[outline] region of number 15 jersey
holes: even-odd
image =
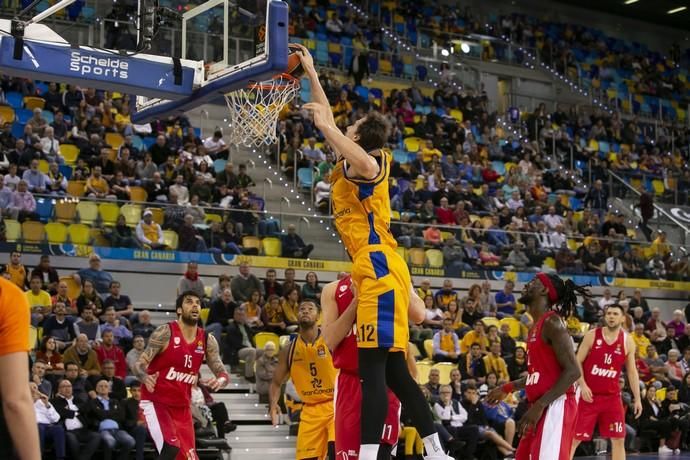
[[[187,342],[177,322],[173,321],[168,324],[171,331],[170,339],[166,349],[155,356],[148,367],[149,376],[158,373],[154,392],[149,392],[144,384],[141,388],[141,399],[171,406],[189,407],[191,402],[191,387],[197,381],[200,367],[205,356],[206,346],[206,336],[204,330],[197,327],[196,338],[191,342]]]
[[[621,371],[625,364],[626,354],[626,333],[621,329],[616,339],[612,344],[608,344],[605,339],[602,332],[602,328],[595,329],[595,336],[594,341],[590,350],[582,365],[583,368],[584,380],[594,395],[612,395],[620,393],[619,378]]]

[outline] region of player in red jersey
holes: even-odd
[[[619,386],[619,377],[624,365],[634,400],[634,413],[636,418],[642,414],[642,407],[640,395],[639,378],[635,362],[635,343],[632,337],[623,330],[622,326],[625,321],[625,313],[623,307],[617,304],[612,304],[606,307],[604,319],[606,326],[587,331],[578,349],[577,358],[582,367],[582,375],[579,380],[581,399],[579,403],[575,437],[572,448],[571,458],[581,441],[589,441],[597,423],[600,436],[611,439],[613,460],[625,460],[625,414]]]
[[[147,427],[159,453],[158,460],[197,460],[194,431],[191,412],[191,387],[197,380],[204,356],[209,367],[215,376],[203,384],[215,391],[225,386],[229,381],[229,376],[220,358],[218,343],[212,335],[208,335],[198,324],[201,307],[201,301],[196,293],[189,291],[181,294],[176,301],[177,320],[161,326],[152,333],[147,347],[134,365],[135,374],[143,384],[140,405],[146,419]]]
[[[358,371],[358,355],[356,339],[356,322],[357,298],[354,293],[350,275],[341,273],[339,279],[324,286],[321,298],[323,325],[323,334],[326,344],[332,351],[334,367],[339,370],[336,383],[335,400],[335,448],[337,460],[352,460],[359,457],[360,443],[360,415],[361,387]],[[392,391],[388,390],[388,411],[383,430],[379,452],[379,458],[389,458],[393,448],[397,443],[399,432],[400,403]],[[425,314],[423,302],[411,288],[410,309],[410,320],[416,324],[422,322]]]
[[[578,294],[589,296],[585,289],[576,285],[570,280],[563,280],[557,276],[540,272],[524,287],[520,301],[527,306],[527,311],[535,321],[527,337],[528,376],[493,389],[487,397],[488,403],[496,403],[517,389],[525,389],[529,408],[518,423],[517,430],[521,437],[515,456],[515,460],[569,460],[577,415],[577,398],[574,385],[581,373],[564,320],[575,309]]]

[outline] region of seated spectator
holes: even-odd
[[[115,338],[112,330],[104,329],[102,332],[102,342],[96,350],[96,354],[101,367],[106,360],[114,362],[116,368],[115,375],[121,379],[125,379],[127,372],[127,368],[125,356],[122,349],[115,345]]]
[[[47,291],[42,290],[42,278],[38,275],[32,277],[30,283],[30,289],[25,292],[27,300],[31,309],[31,324],[35,326],[41,325],[46,317],[52,312],[52,303],[50,295]]]
[[[64,159],[60,154],[60,144],[59,140],[55,136],[55,131],[53,127],[46,127],[44,133],[44,137],[40,139],[42,153],[45,159],[50,162],[60,163],[64,163]]]
[[[460,348],[457,334],[454,332],[452,320],[448,318],[443,318],[443,329],[435,333],[433,337],[433,362],[450,362],[457,363],[460,355]]]
[[[271,382],[278,363],[277,349],[274,343],[269,341],[264,345],[263,354],[256,359],[256,391],[259,396],[260,402],[268,402],[268,395]]]
[[[116,225],[109,230],[106,228],[104,235],[110,242],[112,247],[121,248],[140,248],[138,241],[135,237],[135,234],[127,224],[124,215],[119,215],[116,222]]]
[[[487,373],[495,373],[498,379],[498,384],[500,385],[509,382],[510,378],[506,362],[501,356],[501,345],[500,341],[492,341],[489,347],[489,353],[484,356],[484,367]]]
[[[184,215],[184,224],[180,226],[177,231],[179,239],[178,246],[178,251],[193,252],[208,252],[203,236],[199,232],[194,225],[194,217],[189,213]]]
[[[187,265],[187,269],[183,276],[179,279],[177,289],[177,296],[185,292],[194,292],[202,300],[205,296],[205,289],[204,284],[199,275],[198,270],[198,264],[195,262],[189,262]]]
[[[257,291],[261,292],[262,286],[260,281],[254,274],[250,273],[250,265],[246,262],[241,262],[239,266],[239,274],[232,278],[231,284],[232,296],[236,302],[245,302],[249,300],[253,292]]]
[[[26,182],[29,191],[36,194],[46,194],[49,189],[50,183],[47,175],[42,172],[38,169],[39,165],[39,159],[35,159],[31,161],[30,168],[23,172],[22,179]]]
[[[115,364],[113,361],[105,359],[101,364],[102,374],[100,375],[90,377],[89,380],[94,389],[99,381],[104,380],[108,382],[109,386],[109,397],[123,401],[127,396],[127,390],[123,380],[115,375]]]
[[[126,361],[128,370],[128,374],[125,380],[125,385],[131,385],[133,381],[137,379],[134,375],[134,365],[139,358],[142,354],[145,348],[146,344],[144,337],[138,335],[134,335],[132,342],[132,349],[127,352],[126,357]]]
[[[69,379],[65,378],[59,382],[56,396],[51,401],[60,418],[59,422],[64,429],[67,449],[71,458],[78,459],[91,459],[96,452],[100,444],[100,436],[95,432],[89,429],[91,423],[88,412],[88,408],[85,400],[80,400],[75,397],[73,390],[73,385]]]
[[[181,174],[175,177],[174,184],[169,187],[169,200],[171,203],[175,203],[181,206],[188,205],[190,196],[188,188],[184,184],[184,178]]]
[[[301,294],[301,300],[314,300],[318,302],[321,296],[322,287],[319,283],[318,277],[315,272],[308,272],[305,278],[305,283],[302,287]]]
[[[50,255],[41,255],[39,264],[31,271],[31,278],[38,275],[42,280],[42,289],[51,293],[56,292],[59,281],[59,276],[57,272],[50,264]]]
[[[658,438],[659,446],[658,450],[659,454],[673,454],[674,450],[666,446],[666,441],[672,436],[672,425],[670,421],[661,414],[661,405],[658,401],[656,395],[657,388],[653,385],[649,385],[646,390],[642,403],[643,410],[639,420],[639,428],[640,432],[650,432],[655,433]]]
[[[284,257],[299,258],[306,259],[314,248],[313,244],[306,245],[300,236],[296,232],[296,228],[293,224],[289,224],[287,234],[282,236],[282,256]]]
[[[49,376],[62,375],[64,372],[64,364],[62,360],[62,356],[57,348],[56,340],[51,337],[43,337],[38,350],[36,353],[36,359],[46,363],[46,374]]]
[[[12,206],[13,211],[17,216],[17,220],[23,222],[26,220],[38,220],[38,216],[36,213],[36,201],[32,194],[28,189],[28,183],[24,180],[20,180],[17,185],[17,189],[14,195]],[[7,181],[7,176],[4,177]]]
[[[73,277],[76,282],[82,284],[82,279],[89,279],[94,283],[93,286],[99,294],[107,294],[110,289],[110,284],[113,279],[112,275],[108,272],[102,269],[100,256],[94,253],[89,256],[89,268],[81,269],[74,274]]]
[[[118,318],[124,318],[126,322],[134,313],[134,307],[129,296],[120,293],[121,285],[119,281],[113,280],[110,285],[110,295],[104,300],[104,308],[107,309],[111,307],[115,309],[115,316]]]
[[[94,284],[90,279],[85,279],[82,286],[82,291],[77,299],[77,309],[80,315],[82,310],[88,305],[92,306],[95,316],[100,317],[104,311],[103,303],[100,297],[94,288]]]
[[[132,335],[131,331],[123,324],[126,323],[126,318],[119,319],[116,314],[114,307],[107,307],[103,316],[104,321],[101,327],[101,332],[103,336],[108,332],[113,332],[114,342],[117,347],[128,349],[131,343]]]
[[[465,443],[462,449],[463,454],[473,458],[476,450],[479,437],[479,426],[467,424],[468,414],[464,407],[456,400],[452,399],[452,388],[448,385],[442,385],[439,393],[440,396],[433,406],[434,412],[436,416],[441,422],[445,429],[451,434],[453,438]]]
[[[287,320],[282,308],[280,296],[275,295],[270,295],[262,310],[262,316],[261,320],[264,325],[264,331],[271,332],[282,335],[292,331],[293,327],[289,332]]]
[[[125,415],[124,428],[135,440],[135,459],[144,459],[144,453],[145,443],[148,436],[148,432],[145,421],[140,411],[141,391],[141,383],[135,379],[129,386],[131,396],[124,400],[123,404],[125,408]]]
[[[227,326],[226,345],[224,356],[225,361],[234,366],[238,365],[240,360],[244,360],[244,375],[247,380],[254,381],[254,365],[257,350],[254,348],[253,339],[254,333],[247,323],[247,314],[246,309],[242,304],[233,311],[233,321]]]
[[[124,201],[130,201],[131,190],[129,186],[128,182],[124,176],[122,171],[116,170],[113,176],[109,181],[110,191],[115,195],[117,200]]]
[[[229,153],[229,149],[227,145],[223,139],[223,135],[222,131],[218,130],[211,136],[204,140],[203,145],[206,151],[212,158],[216,159],[227,158]]]
[[[57,350],[61,352],[67,348],[77,337],[73,319],[67,316],[67,310],[64,303],[59,302],[54,305],[54,314],[50,315],[43,323],[43,333],[44,337],[52,337],[56,342]]]
[[[89,177],[86,182],[86,194],[88,197],[105,199],[117,199],[117,196],[112,192],[107,180],[102,176],[101,167],[97,165],[93,168]]]
[[[488,351],[489,345],[485,330],[485,326],[481,319],[473,321],[473,329],[464,335],[460,343],[461,353],[468,353],[471,349],[472,344],[476,343],[480,346],[480,350],[484,353]]]
[[[167,202],[168,200],[169,189],[165,183],[162,179],[160,171],[153,174],[152,180],[147,182],[145,187],[148,195],[149,199],[158,202]]]
[[[222,292],[219,298],[215,299],[211,304],[208,318],[207,319],[205,329],[208,333],[213,335],[218,343],[222,345],[222,333],[230,323],[234,315],[234,310],[237,306],[232,299],[231,289],[226,288]]]
[[[481,384],[485,382],[487,372],[485,368],[482,351],[481,347],[479,343],[472,343],[469,353],[464,354],[459,366],[463,380],[469,380],[475,382],[475,384]]]
[[[42,360],[36,360],[33,364],[31,368],[31,382],[35,383],[42,394],[48,395],[52,394],[52,385],[51,381],[46,378],[47,363]]]
[[[211,292],[210,300],[213,301],[217,300],[225,289],[230,289],[231,276],[226,274],[221,274],[218,278],[218,282],[213,285]]]
[[[135,447],[136,443],[134,438],[124,430],[125,416],[125,410],[120,400],[109,398],[109,382],[105,380],[100,380],[96,386],[96,398],[89,400],[89,411],[93,418],[94,423],[94,427],[99,433],[104,447],[106,458],[109,458],[115,450],[119,451],[118,459],[123,460],[129,459],[129,451]]]
[[[143,310],[138,316],[138,321],[133,325],[132,330],[134,336],[140,335],[147,341],[150,336],[157,327],[151,323],[151,318],[149,310]]]
[[[479,256],[481,263],[482,267],[497,267],[501,265],[501,257],[493,253],[488,244],[484,242],[481,244],[481,248],[479,252]]]
[[[74,324],[74,328],[76,335],[85,334],[87,337],[90,345],[93,345],[101,340],[101,328],[99,319],[95,316],[94,311],[93,304],[86,304],[83,309],[80,316]]]
[[[78,364],[81,370],[87,375],[100,375],[101,371],[100,362],[96,353],[89,344],[88,337],[84,334],[79,334],[74,344],[67,348],[63,354],[63,360],[66,364],[71,362]]]
[[[516,309],[516,300],[513,294],[514,284],[512,281],[507,281],[504,286],[504,289],[495,294],[495,302],[497,309],[497,313],[499,317],[510,317],[515,315]]]
[[[479,441],[489,441],[494,444],[501,454],[505,456],[509,456],[513,454],[515,450],[511,445],[492,428],[490,426],[479,397],[479,393],[476,386],[471,384],[467,385],[463,393],[464,397],[462,401],[462,405],[468,414],[467,423],[470,426],[477,426],[479,430]]]
[[[60,460],[64,459],[66,455],[65,440],[65,432],[63,427],[59,424],[60,416],[51,403],[48,395],[40,391],[38,387],[34,382],[30,382],[31,395],[34,402],[34,408],[36,419],[38,425],[39,439],[41,447],[41,452],[45,454],[46,441],[50,440],[54,450],[55,459]]]

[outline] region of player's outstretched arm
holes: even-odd
[[[526,385],[526,377],[521,378],[496,387],[487,394],[487,402],[490,404],[496,404],[502,401],[510,394],[514,391],[518,391],[524,389]]]
[[[156,355],[166,349],[171,336],[171,331],[168,324],[164,324],[155,329],[150,338],[147,346],[133,366],[132,369],[133,373],[142,384],[146,386],[149,391],[154,391],[156,380],[158,376],[157,373],[153,375],[148,375],[148,366]]]
[[[227,386],[230,380],[230,377],[221,359],[220,354],[219,346],[217,341],[213,335],[209,334],[207,335],[206,352],[206,358],[207,364],[215,377],[205,382],[205,385],[213,391],[216,391]]]
[[[290,45],[296,47],[300,50],[299,57],[306,76],[310,81],[312,97],[312,101],[320,104],[329,105],[329,102],[320,82],[311,54],[307,48],[300,44],[292,44]]]
[[[270,403],[269,410],[273,425],[279,424],[280,412],[279,402],[281,393],[281,388],[287,379],[289,374],[288,361],[290,346],[285,346],[280,352],[277,366],[274,372],[273,378],[269,388],[269,399]]]
[[[338,280],[327,284],[323,289],[321,297],[322,317],[322,332],[326,345],[330,350],[334,350],[340,343],[351,331],[356,318],[357,298],[356,294],[347,309],[339,317],[336,299]]]
[[[625,368],[631,391],[633,394],[633,400],[634,414],[637,419],[642,415],[642,407],[639,380],[639,374],[637,369],[635,360],[636,354],[636,345],[633,339],[630,335],[626,335],[626,361]]]
[[[595,330],[589,330],[585,335],[578,349],[576,357],[581,376],[578,381],[581,391],[581,396],[585,402],[592,402],[592,393],[587,384],[586,383],[582,366],[590,351],[595,338]]]
[[[420,298],[415,289],[413,285],[410,285],[410,300],[408,312],[408,318],[413,324],[417,325],[421,324],[424,320],[426,316],[425,311],[425,306],[424,301]]]

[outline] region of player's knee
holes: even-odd
[[[158,460],[175,460],[180,450],[180,447],[169,444],[165,442],[161,451],[159,455]]]

